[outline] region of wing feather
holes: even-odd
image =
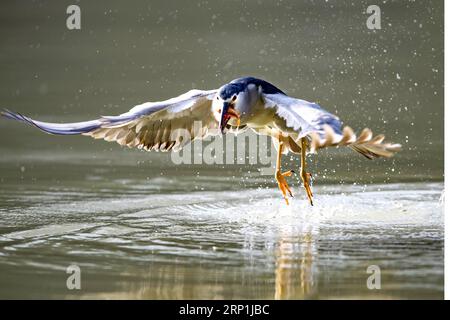
[[[333,141],[336,140],[335,135],[341,136],[342,134],[341,128],[342,124],[338,117],[324,110],[319,105],[304,100],[293,98],[283,94],[278,93],[276,94],[264,94],[265,106],[267,108],[273,108],[276,110],[276,114],[284,120],[287,127],[292,129],[298,133],[301,138],[313,132],[317,133],[321,139],[326,139],[326,124],[333,130]]]
[[[314,152],[319,149],[331,146],[348,146],[357,152],[369,159],[380,157],[390,157],[396,152],[401,150],[401,144],[383,143],[385,136],[380,134],[374,138],[371,129],[365,128],[357,138],[351,128],[347,126],[342,129],[342,124],[338,117],[322,109],[319,105],[299,99],[293,98],[281,93],[274,94],[263,94],[265,108],[274,108],[277,116],[284,121],[286,128],[296,132],[299,138],[308,137],[310,152]]]
[[[115,141],[120,145],[148,150],[178,150],[195,138],[201,138],[205,135],[218,133],[217,124],[211,110],[211,102],[217,90],[202,91],[198,90],[192,90],[177,97],[158,102],[148,102],[134,107],[127,112],[117,116],[104,116],[97,120],[83,122],[59,124],[37,121],[19,114],[6,110],[1,114],[5,117],[32,125],[49,134],[71,135],[80,134],[108,141]]]

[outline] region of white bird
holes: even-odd
[[[321,148],[332,146],[347,146],[370,159],[378,157],[390,157],[402,147],[398,144],[384,143],[384,135],[372,136],[372,131],[365,128],[358,138],[350,127],[343,127],[338,117],[326,111],[316,104],[289,96],[273,85],[263,80],[251,77],[237,78],[216,90],[193,90],[174,98],[159,102],[149,102],[136,106],[127,112],[117,116],[105,116],[93,121],[60,124],[37,121],[23,115],[6,110],[1,113],[5,117],[30,124],[50,134],[69,135],[79,134],[109,141],[115,141],[121,145],[149,150],[166,151],[178,151],[185,145],[198,138],[225,133],[234,128],[235,133],[249,128],[260,134],[271,136],[278,153],[275,177],[284,199],[289,205],[288,196],[293,196],[285,178],[291,176],[293,171],[281,172],[281,156],[289,151],[301,155],[301,166],[300,173],[310,204],[314,204],[311,186],[311,174],[306,171],[306,154],[315,152]]]

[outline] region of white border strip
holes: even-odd
[[[444,296],[446,300],[450,300],[450,263],[449,259],[450,255],[450,217],[448,213],[450,209],[449,203],[450,199],[447,192],[450,190],[450,182],[445,173],[449,171],[449,154],[450,130],[446,129],[446,126],[450,124],[450,120],[448,108],[450,92],[449,85],[450,78],[449,73],[449,69],[447,65],[450,47],[448,45],[450,42],[450,28],[449,30],[450,13],[448,3],[444,3],[444,10],[445,14],[444,21],[444,57],[445,55],[444,64],[444,112],[445,116],[444,121],[444,126],[445,166],[444,172],[445,186],[444,208],[445,226],[445,239],[444,252],[445,256],[444,261],[445,275],[444,279],[445,287],[445,292]]]

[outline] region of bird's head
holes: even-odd
[[[234,126],[240,126],[241,115],[245,112],[248,102],[248,92],[247,87],[239,83],[229,83],[220,88],[215,97],[212,105],[215,118],[219,123],[219,128],[223,134],[228,123]]]

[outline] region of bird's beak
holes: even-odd
[[[223,104],[219,126],[221,133],[223,134],[230,117],[228,114],[228,110],[230,106],[230,103],[228,102],[224,102]]]
[[[219,124],[219,128],[220,128],[222,134],[225,133],[224,131],[229,120],[233,117],[237,119],[238,125],[240,122],[240,115],[232,108],[230,103],[228,102],[224,102],[223,104],[220,122]]]

